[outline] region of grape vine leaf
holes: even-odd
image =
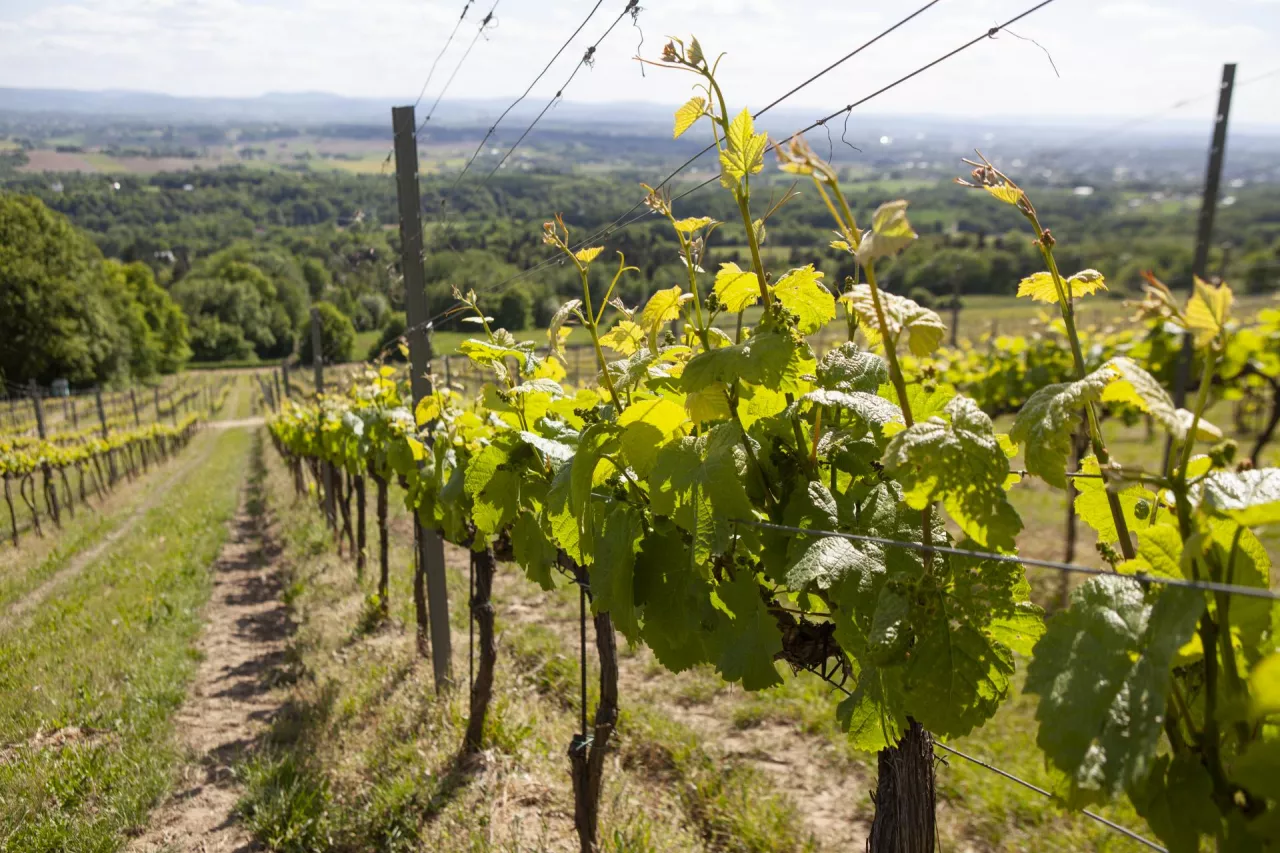
[[[1134,405],[1141,411],[1149,414],[1179,441],[1184,440],[1193,420],[1193,414],[1185,409],[1176,408],[1173,401],[1158,380],[1130,359],[1125,357],[1117,357],[1108,361],[1098,372],[1110,369],[1114,377],[1104,389],[1100,397],[1100,402],[1118,402]],[[1197,438],[1217,441],[1223,437],[1219,429],[1201,418],[1197,423]]]
[[[1203,348],[1213,341],[1225,328],[1228,320],[1233,299],[1232,290],[1225,284],[1214,287],[1196,276],[1194,280],[1194,291],[1185,311],[1186,324],[1194,339],[1194,343],[1197,348]]]
[[[1105,480],[1098,476],[1074,477],[1074,485],[1078,493],[1074,501],[1075,510],[1078,517],[1097,532],[1099,542],[1117,542],[1119,538],[1108,497],[1108,488]],[[1138,484],[1132,484],[1115,490],[1129,531],[1144,530],[1151,528],[1150,515],[1158,505],[1157,495]],[[1091,455],[1080,461],[1080,473],[1088,475],[1098,475],[1101,469],[1095,457]],[[1147,516],[1140,517],[1140,505],[1145,505]],[[1166,514],[1162,520],[1172,523],[1172,517]]]
[[[791,537],[787,548],[787,562],[784,578],[790,590],[804,590],[812,586],[826,590],[850,572],[871,573],[883,571],[882,562],[876,559],[878,548],[867,548],[863,544],[840,537],[798,534]],[[835,500],[824,483],[810,480],[804,490],[797,489],[788,502],[785,519],[790,526],[819,530],[835,530],[839,527],[838,509]]]
[[[705,97],[695,96],[676,110],[674,123],[673,138],[678,138],[686,132],[704,114],[706,103]]]
[[[1212,781],[1202,763],[1189,753],[1176,756],[1162,755],[1155,759],[1148,774],[1130,786],[1128,793],[1136,811],[1147,821],[1159,839],[1165,843],[1170,853],[1200,853],[1202,836],[1212,837],[1220,832],[1221,819],[1213,800]]]
[[[1009,502],[1003,487],[1009,472],[1008,459],[995,435],[991,420],[971,399],[959,395],[948,403],[941,417],[935,416],[915,424],[894,436],[886,447],[882,461],[885,470],[903,485],[906,504],[919,510],[941,499],[948,512],[965,533],[981,546],[1001,550],[1014,550],[1016,534],[1023,528],[1020,518]]]
[[[718,585],[716,591],[725,611],[731,615],[730,619],[721,621],[711,640],[717,651],[716,667],[726,681],[741,681],[744,689],[752,691],[768,688],[783,683],[774,664],[774,656],[782,650],[781,632],[760,596],[759,588],[754,578],[746,572],[740,572],[735,579]]]
[[[1280,469],[1265,468],[1240,471],[1215,471],[1209,474],[1201,484],[1192,490],[1192,497],[1202,510],[1214,515],[1229,518],[1246,527],[1254,527],[1280,521]]]
[[[698,437],[683,437],[660,448],[649,477],[651,509],[655,514],[668,517],[694,537],[693,560],[701,567],[713,553],[728,545],[733,519],[750,517],[752,510],[744,485],[747,474],[747,466],[741,433],[734,424],[720,424]]]
[[[1108,369],[1100,369],[1077,381],[1047,385],[1031,395],[1016,416],[1009,434],[1011,439],[1024,447],[1026,467],[1029,473],[1040,477],[1050,484],[1066,489],[1066,470],[1071,434],[1078,425],[1077,412],[1086,405],[1097,401],[1115,375]]]
[[[1059,304],[1058,290],[1051,272],[1040,271],[1020,280],[1017,297],[1029,296],[1034,301],[1053,304]],[[1100,290],[1107,290],[1103,275],[1096,270],[1086,269],[1063,280],[1063,288],[1073,299],[1092,294]]]
[[[635,560],[635,595],[643,615],[642,636],[662,665],[676,674],[709,660],[707,627],[715,615],[710,603],[711,587],[701,575],[689,570],[690,554],[680,531],[669,523],[658,520],[643,541]]]
[[[984,184],[983,187],[987,192],[996,198],[1008,204],[1015,205],[1019,204],[1024,195],[1022,190],[1013,186],[1007,185],[994,186],[989,184]]]
[[[677,220],[672,223],[674,228],[681,233],[686,234],[691,234],[709,225],[717,223],[718,221],[708,216],[702,216],[700,217],[690,217]]]
[[[741,270],[734,262],[724,262],[716,276],[713,288],[719,304],[731,313],[738,313],[759,301],[761,291],[758,279],[754,272]]]
[[[617,424],[622,427],[621,446],[625,459],[640,477],[647,477],[653,465],[660,447],[669,441],[688,420],[684,407],[664,397],[636,400],[618,417]]]
[[[902,413],[895,405],[876,394],[859,391],[848,392],[823,389],[817,389],[804,395],[801,399],[820,405],[845,411],[853,414],[879,433],[887,423],[902,421]]]
[[[640,323],[649,336],[651,350],[657,350],[657,334],[663,325],[679,316],[680,307],[686,299],[679,285],[667,289],[659,290],[653,294],[643,310]]]
[[[803,335],[811,334],[824,326],[835,317],[835,298],[821,283],[823,275],[811,265],[791,270],[773,285],[774,296],[783,307],[798,318],[797,329]]]
[[[514,519],[520,508],[520,478],[515,472],[503,468],[510,458],[511,453],[509,444],[496,442],[485,447],[468,461],[463,488],[473,503],[472,517],[478,532],[487,536],[495,535]]]
[[[856,251],[857,260],[864,265],[881,258],[893,255],[911,243],[917,236],[906,217],[907,200],[898,200],[881,204],[873,214],[872,221],[872,228],[864,234]]]
[[[861,392],[876,393],[879,386],[889,382],[888,369],[883,357],[861,350],[853,343],[845,343],[825,354],[816,367],[818,384],[824,389],[848,392]]]
[[[536,513],[531,509],[525,508],[520,511],[511,527],[510,534],[515,561],[525,570],[527,576],[545,590],[550,590],[555,587],[551,571],[557,559],[557,550],[541,526]]]
[[[1255,664],[1249,675],[1250,715],[1254,720],[1280,714],[1280,652],[1273,652]]]
[[[615,425],[604,422],[590,425],[580,436],[578,449],[570,466],[570,505],[574,511],[580,513],[591,500],[591,491],[594,486],[604,481],[616,468],[603,457],[616,451],[620,445],[618,431]]]
[[[1137,786],[1154,767],[1171,681],[1170,666],[1179,649],[1188,641],[1205,606],[1203,594],[1171,587],[1160,591],[1153,606],[1138,583],[1119,576],[1099,576],[1086,581],[1073,592],[1071,607],[1052,618],[1028,668],[1026,690],[1040,696],[1038,743],[1051,763],[1069,776],[1072,802],[1082,803],[1113,795],[1123,788]]]
[[[621,319],[610,330],[600,337],[600,343],[624,356],[631,356],[644,346],[645,338],[645,331],[641,326],[629,319]]]
[[[618,630],[632,642],[639,641],[639,625],[636,612],[634,586],[635,555],[644,532],[644,519],[641,511],[625,502],[617,502],[606,514],[595,544],[595,557],[590,566],[591,604],[593,613],[608,612]]]
[[[574,258],[585,265],[594,260],[603,250],[603,246],[596,247],[584,248],[574,253]]]
[[[922,610],[914,620],[918,638],[910,654],[910,661],[904,674],[904,693],[911,715],[932,732],[945,736],[964,736],[990,718],[1008,692],[1014,669],[1013,655],[1011,651],[950,611],[952,605],[947,596],[938,596],[936,609]]]
[[[763,157],[767,144],[767,135],[755,133],[753,120],[749,110],[745,109],[730,123],[726,136],[726,147],[719,153],[722,168],[721,183],[725,188],[734,189],[743,178],[761,171],[763,167]]]
[[[880,291],[879,297],[893,345],[901,344],[904,333],[911,354],[922,357],[933,353],[941,342],[946,328],[938,314],[903,296]],[[879,322],[870,285],[858,283],[840,298],[847,302],[858,316],[864,333],[872,344],[879,343]]]

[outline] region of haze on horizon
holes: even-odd
[[[8,87],[148,91],[187,96],[253,96],[271,92],[326,92],[349,96],[414,97],[463,6],[460,0],[47,0],[0,1],[0,81]],[[1123,0],[1058,0],[1012,27],[1012,31],[975,47],[868,104],[868,112],[959,117],[1123,117],[1150,113],[1189,99],[1170,119],[1210,117],[1222,62],[1239,62],[1233,123],[1280,125],[1280,61],[1269,46],[1280,40],[1280,0]],[[688,96],[689,77],[649,67],[643,77],[635,53],[656,59],[667,34],[696,33],[709,53],[726,51],[720,75],[731,102],[759,107],[924,3],[920,0],[813,4],[803,7],[780,0],[646,0],[636,27],[625,19],[600,47],[594,68],[580,72],[565,93],[572,102],[647,101],[675,105]],[[828,112],[871,92],[1031,6],[1031,0],[944,0],[786,103]],[[495,26],[480,40],[449,91],[449,99],[503,98],[522,91],[593,5],[594,1],[499,0]],[[584,52],[625,6],[625,0],[607,0],[529,98],[543,102],[557,90]],[[493,1],[477,0],[427,91],[428,102],[438,93]]]

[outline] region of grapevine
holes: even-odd
[[[885,784],[912,785],[911,775],[885,780],[923,754],[924,783],[932,793],[930,737],[962,737],[989,720],[1012,689],[1018,659],[1028,660],[1027,689],[1041,697],[1039,746],[1071,782],[1066,800],[1078,806],[1125,792],[1171,849],[1195,850],[1203,836],[1240,850],[1275,836],[1277,615],[1264,601],[1140,584],[1123,576],[1143,573],[1267,588],[1270,562],[1250,527],[1280,520],[1280,471],[1234,470],[1231,444],[1197,457],[1194,440],[1221,436],[1203,415],[1212,395],[1275,374],[1275,316],[1240,330],[1229,320],[1230,290],[1201,283],[1185,308],[1153,280],[1143,328],[1094,335],[1075,326],[1074,302],[1106,286],[1101,272],[1059,273],[1052,238],[1023,190],[987,162],[974,163],[974,185],[1024,212],[1047,267],[1021,284],[1021,293],[1057,307],[1067,350],[1036,340],[984,372],[973,368],[971,350],[940,350],[945,328],[938,314],[878,285],[877,262],[907,249],[915,238],[904,200],[883,204],[862,229],[834,171],[799,138],[771,146],[746,110],[733,115],[697,39],[668,43],[662,64],[694,73],[698,92],[675,113],[676,137],[706,120],[750,247],[751,266],[703,270],[707,247],[722,222],[676,210],[669,194],[649,189],[645,203],[675,230],[688,280],[632,307],[613,295],[631,267],[595,246],[576,249],[563,219],[546,222],[543,238],[579,273],[582,295],[563,304],[550,325],[548,354],[492,324],[473,293],[455,293],[478,332],[458,350],[491,378],[473,401],[441,387],[410,411],[406,388],[390,367],[373,368],[344,393],[287,408],[269,424],[299,483],[304,459],[400,481],[418,521],[470,550],[485,589],[498,552],[544,587],[576,582],[594,617],[602,688],[596,714],[569,746],[582,850],[595,849],[598,789],[617,710],[615,629],[674,673],[705,663],[747,690],[765,689],[802,670],[851,685],[834,711],[854,747],[881,752],[881,787],[872,845],[905,850],[910,830]],[[1047,628],[1019,563],[1009,560],[1023,525],[1007,494],[1022,480],[1009,461],[1022,452],[1028,473],[1061,488],[1068,480],[1068,441],[1083,412],[1093,453],[1082,464],[1078,513],[1116,552],[1115,573],[1085,581]],[[774,274],[762,262],[769,213],[754,215],[751,183],[772,147],[782,170],[809,182],[832,216],[838,248],[854,258],[861,275],[834,290],[812,264]],[[1148,416],[1179,443],[1180,451],[1166,471],[1142,472],[1108,455],[1101,424],[1108,414]],[[1194,410],[1176,410],[1160,382],[1183,333],[1198,341],[1201,373]],[[590,387],[565,387],[562,346],[573,324],[587,330],[598,376]],[[478,747],[488,684],[474,694],[465,750]],[[846,341],[818,359],[808,340],[829,326],[843,328]],[[1018,411],[1009,436],[996,430],[989,411]]]

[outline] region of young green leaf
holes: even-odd
[[[643,328],[632,320],[624,319],[619,321],[606,333],[600,337],[600,343],[624,356],[631,356],[645,345],[645,332]]]
[[[754,272],[741,270],[736,263],[726,262],[721,264],[720,270],[717,274],[713,288],[719,304],[732,313],[738,313],[759,301],[761,291],[758,279]]]
[[[1008,459],[996,438],[991,420],[971,399],[961,396],[953,399],[943,411],[946,418],[934,417],[917,423],[890,439],[882,460],[885,470],[903,485],[907,504],[919,510],[939,500],[944,501],[948,512],[965,533],[981,546],[1001,550],[1012,550],[1022,525],[1003,488],[1009,469]]]
[[[774,295],[784,308],[798,318],[797,329],[803,335],[811,334],[824,326],[835,317],[835,301],[833,296],[821,283],[823,274],[815,270],[811,264],[801,268],[792,270],[782,277],[773,287]]]
[[[1246,527],[1253,527],[1280,521],[1280,469],[1266,468],[1241,471],[1214,471],[1207,476],[1201,485],[1193,489],[1192,496],[1202,510],[1213,515],[1229,518]]]
[[[732,189],[737,187],[740,181],[749,175],[759,172],[763,167],[763,157],[767,144],[767,135],[755,133],[753,121],[749,110],[744,109],[730,124],[727,133],[726,146],[720,153],[722,171],[721,182],[724,187]]]
[[[902,343],[902,335],[906,333],[908,346],[911,353],[918,356],[927,356],[937,349],[944,335],[946,327],[937,313],[921,306],[909,298],[881,291],[879,295],[889,331],[895,345]],[[866,284],[858,284],[841,296],[858,316],[864,332],[873,344],[879,341],[879,323],[870,286]]]
[[[865,265],[880,258],[892,256],[918,238],[906,216],[907,201],[899,200],[882,204],[873,214],[872,228],[864,234],[856,252],[856,256],[859,262]]]
[[[1123,577],[1102,576],[1089,579],[1073,592],[1071,607],[1052,618],[1028,668],[1026,691],[1040,696],[1038,743],[1052,764],[1069,776],[1072,803],[1088,802],[1138,785],[1154,767],[1170,686],[1170,665],[1179,648],[1190,638],[1206,603],[1201,593],[1173,588],[1164,589],[1152,605],[1140,585]]]
[[[717,585],[716,592],[731,618],[721,622],[712,640],[713,646],[719,650],[716,661],[717,669],[726,681],[741,681],[744,689],[754,691],[781,684],[782,680],[774,665],[774,656],[782,650],[781,633],[776,622],[765,607],[755,579],[746,573],[740,573],[734,580]]]
[[[705,113],[706,99],[700,96],[695,96],[676,110],[674,123],[673,138],[678,138],[686,132]]]
[[[1021,280],[1017,293],[1018,297],[1028,296],[1035,301],[1052,304],[1058,304],[1060,300],[1052,274],[1046,271],[1039,271]],[[1087,269],[1063,280],[1064,291],[1073,299],[1107,289],[1104,278],[1097,270]]]

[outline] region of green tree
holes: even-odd
[[[46,384],[59,377],[77,384],[106,382],[128,369],[128,341],[118,313],[119,301],[113,297],[99,250],[63,216],[55,213],[34,197],[0,193],[0,373],[9,385],[34,380]]]
[[[322,358],[325,364],[341,363],[351,361],[355,340],[355,329],[350,319],[331,303],[320,301],[314,305],[320,316]],[[311,364],[313,359],[312,337],[309,331],[301,337],[300,358],[304,364]]]
[[[407,359],[393,343],[405,334],[407,327],[405,315],[398,313],[392,313],[382,328],[379,338],[370,348],[366,356],[368,361],[375,361],[381,356],[386,362],[403,362]]]
[[[174,285],[171,293],[190,319],[192,327],[191,347],[197,360],[206,361],[247,358],[256,355],[263,358],[278,358],[291,354],[294,346],[294,324],[286,304],[281,302],[275,285],[260,268],[253,264],[224,257],[212,268],[204,265]]]
[[[166,374],[176,372],[191,356],[188,325],[185,315],[169,294],[157,284],[150,267],[140,262],[125,264],[109,259],[106,263],[107,278],[116,294],[121,315],[126,317],[130,338],[130,373],[137,378],[145,378],[160,373]]]

